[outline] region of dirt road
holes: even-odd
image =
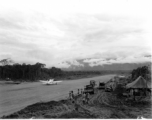
[[[7,115],[15,112],[27,106],[37,102],[45,101],[58,100],[67,97],[70,90],[74,90],[75,94],[76,93],[78,88],[84,88],[84,85],[88,84],[90,80],[96,80],[98,84],[99,81],[107,81],[115,75],[103,75],[105,76],[100,76],[91,78],[87,78],[76,80],[71,80],[64,81],[61,83],[57,85],[43,85],[39,82],[29,83],[24,83],[17,85],[13,85],[9,84],[9,85],[0,84],[0,117],[4,115]]]

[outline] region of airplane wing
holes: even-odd
[[[41,84],[49,85],[53,85],[53,83],[50,83],[46,82],[48,83],[43,83]]]
[[[52,82],[40,80],[41,83],[44,84],[51,84]]]
[[[57,84],[63,81],[53,81],[53,84]]]
[[[57,83],[61,82],[63,81],[53,81]]]
[[[40,80],[39,81],[43,83],[47,83],[49,81]]]

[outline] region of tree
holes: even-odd
[[[151,73],[150,72],[148,66],[142,66],[144,67],[140,67],[136,69],[134,69],[131,73],[133,81],[134,80],[138,78],[140,76],[141,76],[146,79],[147,79],[147,75]]]
[[[2,59],[0,62],[3,66],[8,65],[14,63],[14,61],[9,58],[5,59]]]

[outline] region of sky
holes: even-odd
[[[34,64],[38,62],[46,64],[46,67],[56,66],[57,67],[68,67],[70,66],[63,61],[69,61],[73,64],[80,65],[77,61],[79,59],[84,59],[83,63],[84,62],[89,63],[90,66],[108,64],[107,59],[109,59],[111,63],[139,63],[144,62],[151,61],[151,57],[146,57],[151,55],[151,51],[152,25],[151,20],[152,22],[151,10],[152,12],[151,4],[151,0],[81,0],[0,0],[0,59],[10,58],[16,62],[23,63]]]

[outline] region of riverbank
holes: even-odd
[[[71,80],[77,80],[85,78],[91,78],[105,75],[111,75],[109,74],[102,74],[104,75],[98,74],[100,75],[79,75],[75,76],[77,75],[73,76],[63,77],[58,77],[54,79],[57,80],[64,80],[62,81]],[[31,83],[35,82],[39,82],[39,80],[34,81],[24,80],[20,79],[22,80],[7,80],[1,79],[0,82],[0,84],[12,84],[21,83],[19,84],[24,83],[30,83],[31,81]]]
[[[74,73],[70,75],[62,76],[58,76],[51,79],[58,80],[64,80],[62,81],[71,80],[77,80],[85,78],[91,78],[101,76],[110,75],[113,73],[100,73],[100,72],[97,74],[91,74],[93,73],[89,74],[84,74],[83,72],[80,74],[74,74]],[[22,79],[18,79],[10,80],[12,79],[6,80],[8,79],[4,80],[6,79],[0,79],[0,84],[5,84],[9,83],[7,84],[12,83],[13,85],[13,81],[15,84],[16,82],[21,83],[32,82],[30,83],[35,82],[37,82],[41,79],[35,80],[30,80]],[[49,80],[47,79],[42,79],[45,80]]]
[[[136,103],[130,102],[125,103],[124,101],[117,99],[116,98],[113,94],[105,92],[102,90],[96,90],[95,94],[90,96],[90,99],[88,104],[83,104],[82,101],[82,97],[81,95],[77,97],[76,102],[78,104],[74,104],[68,99],[67,99],[56,101],[45,102],[41,102],[28,106],[25,108],[19,111],[7,116],[3,116],[2,118],[27,118],[25,119],[32,118],[44,119],[47,118],[102,118],[106,119],[111,118],[111,119],[116,118],[124,118],[122,119],[128,118],[132,119],[137,118],[141,116],[145,118],[152,118],[151,111],[152,113],[151,106],[151,97],[149,97],[145,99],[141,102]],[[78,109],[75,108],[77,107]]]

